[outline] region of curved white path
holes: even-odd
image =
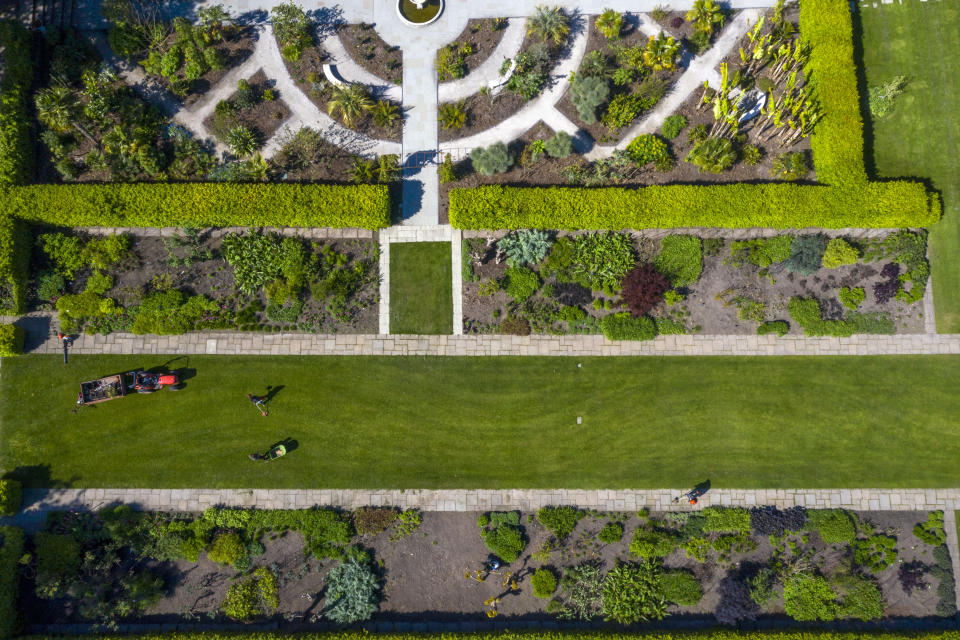
[[[356,62],[346,49],[338,34],[332,33],[322,40],[322,45],[329,55],[339,75],[347,82],[364,84],[372,87],[374,94],[379,98],[385,98],[398,103],[402,102],[402,87],[392,83],[372,73]]]
[[[438,90],[438,99],[440,103],[458,101],[477,93],[485,86],[493,92],[507,81],[507,75],[501,76],[499,71],[505,60],[511,59],[516,56],[520,49],[526,32],[524,19],[513,18],[509,20],[500,41],[484,62],[472,71],[462,80],[447,82],[440,84]]]

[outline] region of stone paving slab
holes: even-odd
[[[815,338],[800,336],[727,335],[723,336],[669,335],[642,342],[612,342],[599,335],[529,336],[483,335],[363,335],[238,332],[192,332],[174,336],[160,336],[114,333],[107,335],[81,334],[69,349],[75,354],[140,354],[279,355],[321,355],[344,356],[371,355],[396,356],[574,356],[578,357],[601,356],[835,356],[960,354],[960,334],[857,335],[847,338]],[[56,335],[55,321],[51,320],[46,338],[31,353],[59,354],[62,349]],[[54,316],[47,312],[30,314],[29,317]],[[388,308],[389,300],[381,301],[381,309]],[[7,323],[17,318],[2,317]]]

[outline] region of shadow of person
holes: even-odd
[[[276,386],[267,386],[267,393],[264,399],[264,403],[269,403],[280,391],[284,389],[284,385],[280,385]]]
[[[705,494],[709,491],[711,487],[711,483],[709,479],[706,480],[698,484],[694,487],[694,490],[699,497]]]
[[[275,448],[281,445],[285,448],[286,452],[289,453],[295,450],[299,447],[299,442],[295,439],[288,437],[274,444],[271,449]]]

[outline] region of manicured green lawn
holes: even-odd
[[[917,176],[932,179],[934,187],[941,192],[944,204],[943,220],[930,229],[930,249],[937,327],[940,333],[960,333],[960,178],[960,83],[956,77],[960,67],[960,3],[946,1],[904,0],[903,4],[894,3],[871,7],[860,4],[863,27],[864,62],[869,86],[877,86],[900,74],[908,77],[909,84],[890,115],[874,123],[876,166],[881,177]]]
[[[168,361],[164,356],[72,356],[66,367],[58,356],[24,356],[3,361],[0,388],[0,466],[4,471],[25,468],[20,474],[30,485],[69,482],[76,486],[190,487],[547,488],[687,487],[708,478],[715,487],[952,487],[960,482],[958,423],[960,356],[769,358],[468,358],[191,356],[169,364],[196,371],[181,391],[118,399],[72,413],[78,381],[138,366],[156,366]],[[282,460],[254,463],[246,455],[289,437],[299,445]],[[269,417],[261,417],[245,396],[264,393],[267,385],[284,386],[269,405]]]
[[[451,244],[439,242],[419,243],[394,243],[390,245],[390,332],[396,334],[451,334],[453,320]]]

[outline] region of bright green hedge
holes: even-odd
[[[595,189],[558,187],[534,188],[487,186],[470,189],[455,189],[450,192],[449,220],[454,227],[465,229],[500,229],[523,228],[559,229],[624,229],[698,227],[720,227],[731,228],[762,227],[783,229],[808,227],[839,228],[847,227],[870,228],[923,227],[936,222],[940,215],[939,199],[925,190],[924,184],[904,181],[862,183],[850,188],[799,185],[788,183],[715,185],[708,186],[668,185],[631,189],[615,187]]]
[[[28,225],[16,218],[0,216],[0,314],[19,314],[25,310],[31,245],[31,236]]]
[[[14,515],[20,510],[22,499],[22,485],[19,481],[13,480],[6,480],[0,479],[0,516],[10,516]]]
[[[71,227],[89,226],[194,227],[251,226],[306,227],[353,227],[380,229],[390,225],[390,200],[387,187],[380,185],[335,185],[247,183],[200,183],[140,184],[99,184],[31,185],[0,190],[0,213],[25,220]]]
[[[18,567],[19,560],[23,553],[24,541],[24,535],[21,529],[14,527],[0,527],[0,639],[13,637],[18,625],[18,614],[17,607],[19,572]]]
[[[24,27],[15,21],[0,21],[0,48],[3,48],[3,68],[0,79],[0,185],[21,184],[29,180],[33,154],[27,103],[34,69],[31,51],[31,33]]]
[[[849,3],[844,0],[804,0],[800,5],[800,34],[811,46],[810,59],[804,71],[824,114],[811,137],[811,146],[818,179],[822,184],[847,185],[868,181],[864,163],[863,129],[854,58],[852,18]]]
[[[8,357],[22,354],[25,335],[24,331],[21,327],[11,324],[0,324],[0,357]]]

